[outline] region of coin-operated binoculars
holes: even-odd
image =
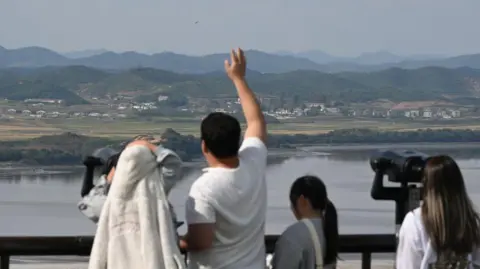
[[[389,150],[385,151],[381,151],[371,157],[370,163],[375,175],[371,191],[371,195],[374,200],[389,200],[395,202],[395,216],[396,232],[397,240],[399,230],[405,216],[408,212],[418,207],[422,198],[422,188],[421,184],[423,176],[423,170],[427,160],[428,156],[421,152],[408,150]],[[384,176],[387,176],[389,181],[400,186],[385,187],[383,183]]]
[[[106,147],[102,148],[99,148],[90,155],[84,158],[83,163],[86,168],[85,170],[83,183],[81,193],[82,197],[88,194],[93,186],[93,179],[95,172],[96,168],[103,166],[107,161],[110,157],[117,153],[114,149]]]

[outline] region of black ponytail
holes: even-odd
[[[324,264],[331,264],[336,262],[338,255],[338,243],[339,239],[337,211],[333,203],[329,199],[326,205],[324,219],[324,231],[326,243],[326,254],[324,260]]]
[[[339,239],[338,228],[338,221],[337,212],[335,206],[328,198],[325,184],[317,176],[304,176],[299,178],[292,184],[290,192],[290,201],[292,205],[295,205],[297,200],[301,195],[308,199],[313,208],[324,214],[324,223],[323,223],[326,245],[326,254],[324,258],[324,264],[332,264],[336,263],[338,252],[338,243]]]

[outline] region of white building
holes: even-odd
[[[423,117],[426,118],[431,118],[433,115],[432,111],[429,109],[425,109],[423,112]]]

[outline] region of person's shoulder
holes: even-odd
[[[157,146],[155,152],[156,157],[157,155],[157,160],[156,158],[157,163],[162,163],[166,161],[169,162],[175,162],[182,163],[182,161],[179,155],[172,150],[164,147],[162,146]]]
[[[409,214],[410,212],[412,216],[421,216],[421,207],[418,207],[414,209],[409,212]]]
[[[204,173],[199,176],[199,177],[195,179],[191,186],[191,189],[200,189],[204,188],[205,185],[208,184],[211,179],[211,176],[207,173],[209,172],[204,172]]]
[[[291,225],[285,229],[281,236],[282,237],[286,240],[292,243],[294,243],[298,241],[301,241],[304,236],[303,236],[307,231],[307,229],[304,223],[300,221],[297,221],[297,222]]]
[[[263,169],[266,166],[267,162],[268,151],[266,146],[264,142],[260,138],[256,137],[249,137],[245,138],[240,148],[239,155],[240,159],[246,163],[254,167],[258,167]]]
[[[244,139],[241,146],[241,150],[243,149],[252,148],[259,149],[257,150],[267,151],[267,148],[265,144],[260,138],[256,137],[248,137]]]
[[[285,231],[285,232],[292,233],[296,233],[300,231],[306,231],[307,227],[302,221],[298,221],[288,227],[287,228]]]
[[[201,175],[197,177],[192,186],[194,185],[198,186],[202,186],[212,184],[210,183],[215,182],[215,179],[220,176],[217,174],[221,173],[221,170],[214,169],[210,168],[204,168]]]
[[[402,228],[408,230],[408,232],[413,233],[417,233],[422,231],[421,226],[422,228],[421,208],[419,207],[407,213],[404,218],[402,225]]]
[[[407,213],[406,217],[405,218],[409,217],[409,221],[413,222],[417,224],[417,223],[421,222],[422,216],[421,206]]]
[[[190,190],[190,195],[196,198],[209,199],[216,195],[219,191],[215,191],[220,187],[218,180],[216,180],[217,176],[215,171],[210,171],[209,169],[205,169],[203,174],[198,177],[192,184]]]

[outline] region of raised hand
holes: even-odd
[[[246,65],[247,65],[243,50],[239,48],[235,51],[232,48],[230,55],[230,62],[226,59],[224,63],[225,67],[225,70],[227,74],[231,80],[240,80],[244,79],[246,71]]]
[[[265,119],[255,95],[249,87],[245,79],[246,69],[246,59],[242,50],[239,47],[236,51],[232,50],[230,56],[230,62],[225,59],[225,69],[227,74],[232,81],[237,91],[245,118],[247,123],[247,128],[244,137],[246,139],[250,137],[257,137],[265,143],[267,135],[266,124]]]

